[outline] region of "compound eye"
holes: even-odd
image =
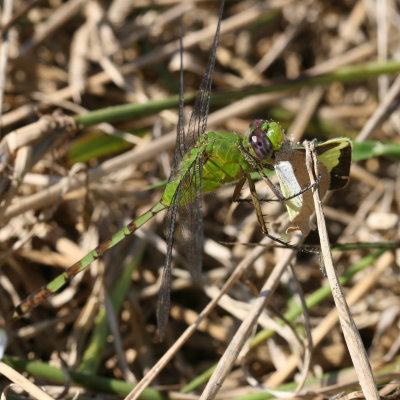
[[[262,120],[260,119],[258,120],[253,120],[250,124],[249,126],[251,131],[253,129],[256,128],[262,128],[262,126],[265,121],[266,120]]]
[[[264,131],[257,127],[251,132],[249,137],[251,145],[255,153],[260,160],[264,160],[269,159],[272,157],[274,150],[272,144],[266,135]]]

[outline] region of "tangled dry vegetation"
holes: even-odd
[[[161,363],[160,370],[143,393],[144,399],[197,398],[238,328],[265,293],[258,293],[276,266],[292,251],[269,246],[255,247],[262,237],[252,206],[247,202],[232,204],[233,186],[227,186],[204,199],[205,247],[203,285],[193,284],[178,253],[175,258],[171,316],[165,341],[159,344],[155,316],[160,273],[165,257],[164,215],[159,214],[133,236],[108,252],[68,286],[21,320],[9,321],[15,307],[26,296],[49,281],[158,200],[168,177],[178,115],[176,94],[179,90],[179,36],[184,26],[185,93],[193,93],[198,87],[207,62],[218,13],[218,1],[145,0],[104,2],[79,0],[3,1],[0,79],[3,83],[0,156],[1,180],[1,325],[8,340],[1,368],[3,390],[37,398],[53,396],[124,398],[170,348],[174,356]],[[224,11],[221,38],[214,75],[208,130],[244,132],[253,118],[278,119],[295,139],[314,138],[321,140],[338,136],[377,141],[376,151],[353,163],[350,185],[327,198],[324,209],[331,242],[395,244],[399,237],[400,174],[398,97],[400,62],[395,61],[399,51],[399,7],[393,0],[343,0],[332,2],[319,0],[228,1]],[[264,399],[279,396],[266,386],[295,394],[298,379],[307,378],[298,398],[363,398],[358,383],[318,257],[301,252],[293,256],[256,323],[249,328],[252,337],[243,346],[218,394],[222,398]],[[399,399],[400,312],[399,255],[395,249],[357,247],[333,252],[334,263],[371,364],[382,399]],[[231,277],[238,279],[181,347],[174,344]],[[280,203],[264,203],[263,208],[269,227],[278,235],[283,234],[287,216]],[[303,297],[308,305],[308,317],[303,317],[299,298]],[[318,244],[318,234],[312,233],[305,244]],[[262,196],[268,196],[261,181],[257,186]],[[35,383],[32,387],[18,375],[17,371]],[[311,351],[310,370],[304,369]],[[124,104],[128,108],[106,109]],[[8,387],[10,380],[20,385]]]

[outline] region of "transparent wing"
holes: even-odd
[[[204,159],[203,154],[199,154],[194,164],[190,176],[191,181],[187,183],[185,196],[187,195],[192,201],[179,208],[179,238],[185,251],[185,257],[193,278],[199,282],[201,275],[202,263],[203,241],[202,188],[202,174]],[[188,130],[184,142],[184,147],[186,152],[194,148],[200,136],[204,134],[206,130],[211,92],[212,76],[214,68],[217,48],[219,43],[221,21],[224,4],[222,0],[220,7],[217,26],[206,70],[203,76],[199,91],[196,97],[193,111],[190,118]]]
[[[179,115],[177,129],[177,136],[173,159],[172,172],[169,180],[173,179],[178,175],[179,171],[179,167],[185,153],[185,133],[184,128],[185,124],[184,111],[184,90],[183,67],[183,44],[182,39],[183,33],[183,29],[181,29],[180,40],[180,80],[179,103]]]
[[[199,282],[201,278],[203,243],[203,223],[202,200],[202,174],[204,159],[202,154],[199,154],[194,162],[190,172],[185,177],[184,188],[184,192],[181,198],[181,203],[179,209],[177,236],[179,243],[179,248],[183,249],[183,255],[194,280]],[[189,203],[186,202],[187,199],[191,199]]]
[[[185,154],[195,146],[198,139],[206,130],[211,93],[212,77],[215,64],[216,52],[218,47],[220,35],[220,27],[225,0],[222,0],[220,7],[216,32],[210,52],[208,63],[199,88],[195,101],[193,111],[191,115],[187,132],[185,134],[184,125],[185,125],[183,109],[184,105],[184,94],[183,63],[183,54],[182,33],[180,37],[180,62],[181,66],[180,73],[179,114],[179,119],[177,129],[177,139],[174,153],[173,172],[171,176],[175,177],[179,172],[179,165]]]
[[[178,240],[180,249],[184,250],[184,257],[188,265],[194,279],[199,280],[202,264],[202,258],[203,236],[201,200],[202,194],[202,180],[203,154],[199,152],[198,156],[195,159],[180,182],[178,186],[171,204],[168,210],[166,222],[166,232],[167,248],[166,261],[162,276],[162,280],[158,303],[157,316],[159,332],[161,340],[164,336],[168,320],[170,305],[170,295],[172,260],[172,253],[175,236]],[[179,220],[176,219],[179,210]],[[198,204],[198,207],[193,207],[194,204]]]
[[[184,177],[178,177],[181,172],[181,163],[186,154],[194,148],[199,138],[206,130],[211,92],[212,76],[215,63],[215,58],[220,36],[220,26],[224,4],[223,0],[220,7],[217,26],[206,70],[204,75],[196,98],[187,133],[185,135],[183,109],[184,104],[183,87],[182,49],[182,40],[181,38],[180,102],[179,120],[177,130],[177,136],[172,173],[169,181],[180,178],[180,182],[176,190],[167,215],[166,224],[167,253],[165,266],[163,272],[162,281],[158,304],[157,315],[160,339],[163,339],[168,320],[170,305],[171,267],[172,259],[172,251],[174,240],[174,234],[177,227],[180,246],[184,251],[185,257],[194,279],[199,279],[202,265],[203,232],[202,209],[202,174],[204,159],[201,150],[185,173]],[[179,218],[177,223],[178,213]]]
[[[189,122],[189,126],[185,142],[185,150],[191,149],[195,144],[200,136],[206,131],[209,107],[211,92],[212,76],[214,68],[217,48],[219,43],[220,33],[220,28],[224,4],[224,0],[221,2],[216,31],[211,49],[207,67],[202,79],[198,94],[197,94],[193,111]]]

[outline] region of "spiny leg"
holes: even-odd
[[[252,201],[255,208],[256,212],[257,219],[259,223],[264,234],[272,240],[288,248],[296,250],[301,250],[301,248],[297,246],[289,244],[281,239],[269,234],[268,230],[266,226],[262,212],[260,203],[258,199],[254,182],[248,174],[247,179],[249,185]]]
[[[255,208],[258,221],[264,234],[271,239],[285,247],[288,248],[313,254],[320,252],[318,251],[305,249],[301,247],[289,244],[281,239],[274,236],[269,233],[264,220],[259,199],[258,199],[254,183],[249,174],[245,174],[250,188],[251,200]],[[285,201],[286,199],[279,190],[268,177],[264,173],[263,168],[275,169],[272,165],[268,164],[260,166],[258,160],[254,158],[252,154],[247,151],[241,143],[239,143],[239,148],[242,154],[252,167],[254,169],[262,176],[276,196],[278,197],[278,201]],[[240,191],[244,183],[244,179],[240,180],[235,189],[233,201],[241,201],[239,198]],[[287,198],[291,199],[308,190],[313,186],[304,188],[299,194]],[[318,178],[317,183],[320,182]]]
[[[319,184],[321,176],[319,176],[315,184],[311,183],[302,189],[298,192],[292,195],[286,197],[282,195],[282,198],[274,199],[259,199],[260,202],[279,202],[291,200],[303,194],[314,187]],[[243,201],[251,201],[251,199],[243,199]],[[280,190],[277,186],[276,189]]]
[[[267,168],[271,170],[275,170],[273,166],[269,164],[260,165],[260,162],[244,147],[242,143],[239,143],[239,149],[242,154],[246,160],[251,166],[255,171],[257,171],[278,199],[284,200],[284,197],[280,191],[268,177],[263,173],[263,168]]]
[[[249,185],[251,197],[254,207],[255,207],[257,219],[261,227],[262,231],[266,236],[279,243],[286,247],[298,250],[299,248],[284,241],[272,235],[268,232],[262,212],[261,206],[257,194],[254,182],[248,174],[247,179]]]
[[[319,175],[315,183],[310,183],[305,187],[303,188],[298,192],[292,195],[285,197],[282,193],[279,188],[274,185],[277,191],[279,191],[281,198],[274,199],[260,199],[259,201],[263,202],[286,201],[293,199],[303,194],[309,190],[319,185],[319,183],[321,179],[321,175]],[[263,179],[264,180],[268,179],[270,181],[268,177],[262,172],[260,173]]]
[[[257,219],[261,227],[262,231],[265,235],[269,236],[268,230],[266,226],[262,212],[260,203],[257,196],[255,185],[253,181],[250,177],[247,177],[248,184],[250,189],[250,193],[253,204],[255,208]]]
[[[251,201],[251,199],[240,199],[240,194],[244,184],[246,182],[246,178],[244,177],[242,178],[241,178],[239,182],[236,184],[232,198],[232,202]]]
[[[319,176],[314,184],[311,183],[297,193],[287,197],[284,196],[281,191],[271,180],[268,176],[264,173],[263,168],[274,170],[273,165],[269,164],[261,164],[241,143],[239,146],[240,151],[252,167],[254,169],[259,173],[261,177],[267,184],[271,190],[278,199],[271,199],[265,201],[287,201],[297,197],[302,194],[315,187],[319,184],[321,177]],[[262,199],[257,201],[263,201]]]
[[[290,200],[299,196],[311,189],[316,185],[311,183],[302,189],[298,192],[290,196],[286,197],[281,193],[279,188],[278,187],[274,185],[275,189],[279,192],[281,197],[276,199],[258,199],[259,202],[282,202]],[[237,198],[232,201],[239,202],[252,202],[252,199],[243,199]],[[319,177],[316,183],[317,184],[319,183],[320,179],[320,177]],[[266,175],[262,177],[268,178]],[[272,181],[271,184],[273,185]]]
[[[293,245],[273,236],[269,234],[263,216],[260,204],[260,200],[258,199],[254,183],[250,175],[247,175],[239,181],[236,186],[232,198],[232,202],[252,201],[256,211],[257,219],[261,227],[264,234],[268,237],[285,247],[300,251],[306,253],[315,255],[320,253],[318,249],[309,249]],[[240,193],[247,179],[249,186],[251,195],[251,199],[240,199]]]

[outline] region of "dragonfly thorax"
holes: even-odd
[[[250,132],[249,137],[250,143],[255,153],[260,160],[266,160],[273,159],[275,151],[279,150],[284,140],[284,134],[282,129],[278,123],[273,121],[263,120],[253,120],[250,125]]]

